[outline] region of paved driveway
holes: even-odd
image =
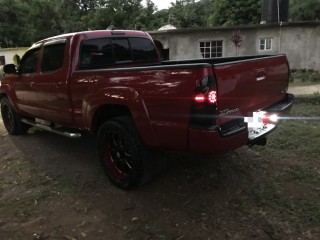
[[[320,84],[316,84],[318,85],[302,86],[289,87],[289,92],[295,95],[304,95],[316,93],[320,93]]]

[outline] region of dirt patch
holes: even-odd
[[[85,136],[80,139],[68,139],[45,132],[32,130],[29,134],[22,136],[0,136],[0,239],[7,239],[144,239],[281,239],[320,239],[320,189],[320,166],[318,161],[320,140],[320,122],[296,121],[285,121],[270,137],[267,147],[242,148],[228,153],[213,157],[205,157],[176,153],[159,154],[158,158],[166,161],[168,165],[162,173],[153,181],[133,191],[126,192],[116,188],[109,183],[100,167],[95,138],[91,136]],[[308,105],[308,101],[300,101],[292,110],[292,116],[313,116],[318,111],[315,105]]]
[[[297,86],[289,87],[289,92],[295,95],[304,95],[311,94],[320,93],[320,84],[315,84],[317,85],[301,86]]]

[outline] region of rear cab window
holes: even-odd
[[[154,45],[151,40],[146,38],[132,37],[105,37],[107,38],[87,39],[82,41],[80,52],[79,63],[80,69],[106,67],[114,65],[130,63],[151,63],[158,62],[158,57],[157,52]]]

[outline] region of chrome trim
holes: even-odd
[[[51,127],[38,123],[25,119],[21,119],[21,122],[28,124],[41,129],[57,134],[63,136],[70,138],[79,138],[81,137],[81,133],[77,133],[69,132],[57,129],[55,129]]]

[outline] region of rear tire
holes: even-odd
[[[7,129],[8,133],[12,135],[17,135],[24,134],[29,130],[30,126],[22,122],[21,121],[21,117],[14,111],[8,98],[6,97],[5,97],[1,99],[1,114],[5,128]]]
[[[100,158],[104,169],[108,177],[113,184],[118,187],[125,190],[129,190],[142,183],[144,176],[144,165],[145,153],[143,144],[139,137],[135,126],[130,117],[117,117],[104,123],[100,128],[98,133],[99,149]]]

